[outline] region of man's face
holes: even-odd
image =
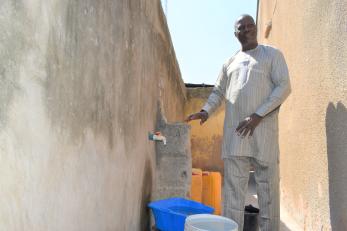
[[[256,26],[252,17],[248,16],[244,16],[237,20],[237,21],[235,24],[235,35],[238,39],[242,45],[257,43],[257,30]]]

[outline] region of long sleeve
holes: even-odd
[[[279,51],[277,49],[275,55],[272,61],[271,74],[271,79],[275,86],[273,90],[269,96],[263,104],[256,110],[256,114],[257,114],[263,117],[281,105],[288,96],[290,94],[291,90],[288,70],[287,65],[284,58],[282,53]]]
[[[227,77],[225,65],[223,65],[222,70],[221,70],[217,80],[213,89],[210,95],[205,104],[202,108],[202,110],[204,110],[210,115],[220,106],[222,101],[225,99],[226,87],[227,81]]]

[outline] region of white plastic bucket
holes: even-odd
[[[237,231],[238,227],[237,223],[230,219],[225,217],[215,215],[203,214],[198,214],[196,215],[192,215],[187,217],[185,223],[185,227],[184,231]]]

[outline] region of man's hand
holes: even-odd
[[[208,118],[208,113],[206,111],[202,110],[200,112],[189,115],[185,120],[185,122],[190,122],[192,120],[196,120],[200,119],[200,125],[202,125]]]
[[[242,121],[241,121],[236,129],[236,132],[244,138],[249,132],[249,136],[252,136],[255,129],[261,121],[263,117],[260,116],[254,113],[252,115],[246,118]]]

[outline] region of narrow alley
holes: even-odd
[[[151,231],[158,225],[149,203],[168,198],[192,199],[193,186],[201,187],[200,198],[205,198],[216,215],[222,216],[224,163],[221,159],[225,105],[220,106],[202,126],[199,121],[185,122],[187,116],[202,109],[214,86],[201,83],[184,83],[161,0],[23,0],[2,0],[0,4],[0,225],[0,231]],[[278,122],[280,155],[276,163],[279,163],[281,231],[347,231],[347,64],[347,0],[258,0],[255,28],[259,44],[274,46],[282,51],[289,70],[291,93],[280,109]],[[259,208],[254,178],[251,171],[246,204]],[[200,182],[196,177],[196,169],[202,172]],[[234,29],[234,22],[230,22],[230,29]]]

